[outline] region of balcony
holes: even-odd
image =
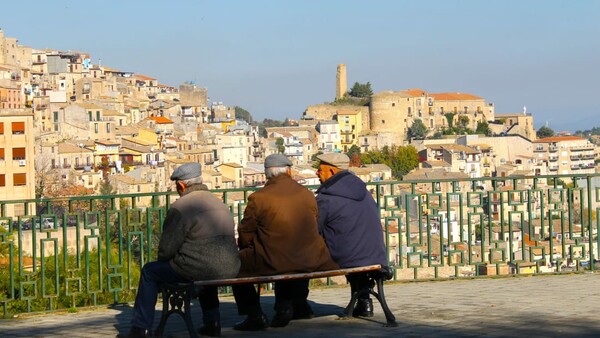
[[[558,161],[558,156],[550,156],[549,159],[550,162],[553,162]]]
[[[549,148],[548,146],[548,151],[552,153],[556,152],[558,151],[558,147],[554,146],[550,146]]]

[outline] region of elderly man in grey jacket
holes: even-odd
[[[173,283],[212,279],[232,278],[238,274],[240,263],[234,231],[234,223],[229,210],[222,201],[206,190],[206,186],[202,183],[200,163],[186,163],[177,168],[171,176],[181,197],[172,204],[163,223],[163,230],[158,249],[158,261],[146,263],[143,267],[135,302],[133,317],[133,326],[127,335],[121,337],[150,337],[159,287],[161,283]],[[221,331],[217,287],[207,287],[201,292],[199,299],[203,314],[204,325],[200,330],[201,335],[220,336]]]

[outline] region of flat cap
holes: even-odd
[[[265,160],[264,165],[265,168],[276,167],[281,167],[292,166],[292,163],[285,155],[281,154],[272,154],[268,156],[267,156]]]
[[[179,180],[185,180],[198,177],[202,175],[201,169],[201,165],[198,163],[185,163],[176,168],[172,174],[170,179],[174,181]]]
[[[347,155],[339,153],[335,153],[331,152],[333,153],[327,153],[319,155],[317,157],[321,162],[342,169],[348,169],[349,165],[349,158]]]

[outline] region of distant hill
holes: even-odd
[[[593,135],[600,135],[600,127],[595,127],[590,130],[586,130],[580,131],[582,130],[577,130],[575,133],[576,136],[587,137],[589,137]]]

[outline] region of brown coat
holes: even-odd
[[[299,273],[335,269],[339,268],[331,258],[323,238],[318,234],[317,223],[318,210],[314,194],[285,174],[281,174],[268,180],[265,187],[249,196],[243,219],[238,227],[239,238],[238,243],[242,264],[239,277],[288,273]]]

